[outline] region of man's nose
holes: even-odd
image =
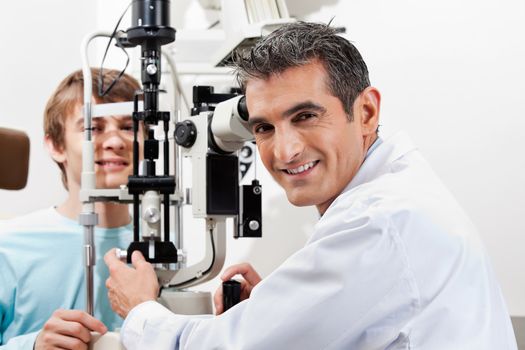
[[[286,164],[290,163],[297,159],[302,153],[304,149],[304,143],[302,137],[295,132],[291,131],[284,131],[275,133],[274,152],[274,156],[280,161]]]
[[[126,145],[125,140],[123,136],[119,130],[112,130],[104,133],[102,143],[102,147],[105,149],[112,149],[119,150],[124,149]]]

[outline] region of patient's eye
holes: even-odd
[[[94,124],[88,129],[94,134],[98,134],[103,132],[104,130],[103,126],[98,124]],[[83,130],[84,132],[84,127]]]
[[[127,123],[121,126],[121,130],[128,132],[133,132],[133,124],[131,123]]]

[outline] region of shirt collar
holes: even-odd
[[[374,142],[369,148],[365,157],[365,161],[372,153],[383,141],[381,137],[379,135],[376,140]]]
[[[413,150],[417,149],[408,135],[404,132],[398,132],[384,141],[379,137],[369,149],[362,165],[352,180],[343,191],[344,192],[364,183],[368,182],[376,178],[380,175],[390,170],[391,163]]]

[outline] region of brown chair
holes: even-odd
[[[27,134],[21,131],[0,127],[0,189],[17,190],[24,188],[27,182],[27,178],[29,163],[29,157],[30,143]]]

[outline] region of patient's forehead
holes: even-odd
[[[74,105],[72,109],[68,114],[65,119],[66,123],[68,121],[72,122],[76,124],[80,121],[84,121],[84,116],[83,103],[78,101]],[[132,120],[131,114],[127,115],[122,115],[100,116],[92,116],[92,121],[102,122],[107,120],[108,118],[112,118],[121,121],[127,121]],[[92,101],[94,105],[95,104],[103,103],[105,102],[97,101],[93,99]],[[123,100],[116,101],[117,102],[128,102]]]
[[[119,124],[122,123],[127,123],[132,121],[132,119],[131,115],[112,115],[110,116],[102,116],[92,117],[92,123],[102,123],[102,124],[115,122]],[[84,124],[84,119],[83,115],[79,115],[81,116],[74,116],[70,117],[71,122],[76,125],[81,126],[85,125]]]

